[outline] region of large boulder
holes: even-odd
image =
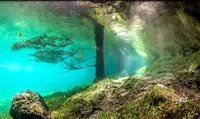
[[[43,99],[38,93],[28,90],[27,90],[23,92],[18,94],[13,98],[10,110],[10,114],[13,118],[14,119],[47,119],[50,117],[48,117],[50,112],[49,112],[48,108]]]

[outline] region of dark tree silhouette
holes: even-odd
[[[51,37],[47,35],[47,33],[44,34],[24,41],[25,42],[19,43],[13,43],[12,50],[16,51],[25,48],[35,49],[37,51],[34,53],[28,55],[35,57],[37,61],[49,63],[57,63],[64,62],[65,66],[65,69],[72,70],[76,70],[86,68],[90,66],[94,66],[95,65],[81,66],[77,66],[86,61],[86,59],[84,60],[83,60],[80,58],[73,57],[81,50],[81,48],[73,50],[74,49],[70,49],[66,51],[64,48],[74,43],[70,38],[66,37],[58,38],[60,37]],[[73,63],[67,63],[66,60],[70,58],[73,59]],[[90,60],[91,58],[90,59],[88,58],[87,60]],[[92,58],[96,58],[94,57],[93,57]],[[69,68],[66,67],[68,66]]]
[[[81,48],[80,48],[73,50],[69,50],[67,51],[63,49],[68,46],[74,44],[74,43],[70,38],[66,37],[54,37],[46,35],[48,34],[48,33],[28,39],[23,42],[19,43],[17,42],[13,44],[12,49],[13,50],[15,51],[26,48],[34,49],[37,51],[34,53],[28,55],[35,57],[36,61],[49,63],[53,63],[53,64],[62,62],[62,66],[65,72],[73,71],[74,70],[78,70],[90,67],[96,67],[96,81],[104,77],[105,75],[104,67],[103,40],[103,31],[104,29],[102,25],[96,22],[95,26],[95,30],[96,52],[96,56],[94,56],[82,59],[83,58],[76,58],[75,55],[81,50],[85,50]],[[84,63],[88,61],[96,58],[96,64],[86,64]],[[69,59],[70,57],[70,60],[66,60]]]
[[[22,43],[14,43],[12,47],[12,50],[16,51],[17,50],[25,48],[31,48],[36,50],[36,52],[29,55],[35,57],[37,61],[45,62],[50,63],[57,63],[62,62],[63,64],[62,66],[65,72],[82,69],[90,67],[95,67],[96,69],[96,80],[94,81],[98,81],[104,78],[105,76],[104,55],[104,25],[100,24],[97,19],[92,17],[90,13],[91,13],[92,10],[87,8],[88,9],[83,9],[87,6],[82,5],[84,6],[78,6],[80,7],[79,14],[80,18],[86,17],[94,25],[94,29],[96,50],[96,56],[88,57],[84,59],[80,59],[75,57],[75,56],[81,48],[79,49],[73,50],[69,50],[67,51],[63,49],[68,46],[74,44],[74,43],[70,38],[66,37],[59,38],[55,37],[51,37],[46,34],[46,33],[42,35],[29,39]],[[96,63],[94,64],[84,64],[89,60],[93,59],[96,58]],[[100,2],[106,2],[106,0],[104,0]],[[58,10],[58,12],[62,13],[62,12]],[[71,59],[70,60],[66,60],[69,59]]]
[[[105,72],[104,59],[104,48],[103,46],[104,42],[103,44],[104,38],[104,26],[97,22],[94,23],[95,31],[94,29],[95,33],[95,37],[96,49],[96,80],[100,80],[101,79],[105,76]]]

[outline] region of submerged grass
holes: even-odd
[[[51,111],[51,117],[54,119],[198,119],[200,116],[200,98],[193,97],[188,98],[187,95],[182,95],[183,91],[180,88],[181,93],[179,93],[173,85],[174,82],[171,80],[145,79],[141,79],[133,77],[128,77],[128,78],[116,80],[105,79],[96,83],[92,83],[76,87],[66,92],[58,92],[48,96],[44,97],[44,99]],[[13,119],[7,114],[0,114],[2,119]],[[182,87],[183,83],[176,83]],[[197,95],[200,95],[200,93],[197,92]]]
[[[113,110],[109,110],[104,112],[100,115],[99,119],[198,119],[200,116],[200,104],[198,100],[186,100],[184,101],[180,99],[183,99],[176,94],[175,94],[174,90],[160,85],[161,86],[157,85],[156,86],[151,88],[146,94],[141,97],[140,97],[135,100],[130,100],[126,103],[119,107]]]
[[[71,119],[84,118],[82,119],[87,118],[96,110],[95,104],[96,105],[94,100],[91,100],[96,98],[95,94],[98,92],[101,92],[107,85],[111,83],[111,80],[106,79],[102,81],[100,81],[98,82],[89,87],[85,90],[81,90],[81,93],[77,93],[76,95],[72,95],[71,97],[67,98],[65,98],[61,106],[57,109],[52,111],[52,117],[56,118],[57,119],[62,119],[69,118]]]
[[[0,119],[14,119],[10,116],[9,112],[0,112]]]
[[[67,118],[74,119],[89,119],[87,118],[96,119],[147,119],[151,118],[162,119],[170,119],[168,118],[179,119],[183,118],[186,119],[197,119],[200,115],[200,106],[199,99],[193,98],[188,99],[187,96],[182,96],[173,88],[172,83],[166,83],[166,81],[160,80],[146,80],[131,77],[121,80],[104,80],[94,84],[85,90],[80,93],[76,94],[64,99],[62,104],[57,108],[52,111],[52,117],[59,119],[63,119]]]
[[[71,90],[64,92],[57,92],[50,95],[44,97],[44,99],[50,109],[50,110],[54,110],[59,108],[66,99],[71,96],[81,92],[85,90],[91,86],[92,84],[93,83],[88,83],[86,84],[72,88]]]
[[[170,77],[169,73],[170,74],[174,76],[177,76],[179,73],[189,71],[189,72],[200,71],[200,61],[199,63],[200,55],[200,49],[199,51],[192,53],[189,55],[183,56],[185,55],[180,55],[180,54],[169,59],[159,59],[153,62],[151,65],[147,66],[146,70],[145,71],[145,75],[147,76],[160,77],[158,78],[162,77],[167,78],[165,77]]]

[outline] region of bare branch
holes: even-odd
[[[41,49],[45,49],[46,45],[47,46],[58,48],[63,48],[74,43],[73,42],[69,37],[62,38],[54,37],[50,37],[46,35],[48,33],[45,33],[45,34],[31,38],[32,39],[27,39],[25,42],[21,43],[14,43],[12,47],[12,50],[18,50],[24,48],[28,48]]]
[[[89,67],[93,67],[96,65],[91,65],[81,66],[81,64],[92,59],[96,58],[96,56],[92,56],[94,57],[90,57],[82,61],[77,63],[73,62],[65,62],[67,61],[63,62],[64,64],[63,69],[68,71],[73,70],[78,70],[83,69]]]
[[[72,52],[67,52],[63,50],[45,50],[41,51],[38,51],[32,54],[29,55],[32,56],[36,57],[38,61],[41,61],[49,63],[57,63],[65,60],[74,55],[76,54]],[[66,56],[68,57],[65,57]]]
[[[79,48],[75,50],[70,49],[72,50],[65,51],[64,48],[69,45],[73,44],[73,41],[69,38],[67,37],[63,38],[53,37],[47,36],[47,33],[44,34],[39,36],[37,36],[27,40],[22,43],[17,43],[13,44],[12,49],[13,50],[17,50],[25,48],[32,48],[36,50],[36,52],[28,55],[33,56],[36,58],[37,62],[38,61],[50,63],[57,63],[62,62],[63,71],[67,72],[66,73],[70,71],[84,69],[89,67],[93,67],[96,65],[87,64],[86,62],[91,60],[92,59],[96,58],[96,56],[91,57],[87,58],[80,58],[79,53],[80,50],[87,49],[85,48]],[[79,56],[78,58],[75,56],[76,54]],[[70,59],[70,61],[65,61],[68,59]]]
[[[93,67],[97,66],[93,64],[93,65],[80,66],[76,66],[72,64],[69,64],[69,63],[63,67],[65,71],[69,71],[68,72],[70,71],[84,69],[89,67]]]

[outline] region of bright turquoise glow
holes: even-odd
[[[82,70],[73,71],[66,74],[62,72],[60,64],[51,64],[39,62],[35,62],[33,57],[28,56],[29,52],[30,53],[34,51],[26,49],[15,52],[11,50],[12,44],[17,41],[19,42],[26,39],[39,35],[45,32],[52,31],[54,30],[56,34],[61,35],[63,34],[70,37],[74,42],[80,42],[78,45],[84,45],[84,47],[89,47],[93,46],[93,40],[91,40],[91,46],[89,46],[83,42],[78,41],[80,40],[84,40],[85,37],[92,39],[93,36],[88,34],[93,34],[92,30],[87,30],[87,34],[81,33],[76,31],[78,29],[85,32],[86,27],[78,28],[80,24],[76,24],[76,22],[81,21],[70,20],[66,17],[58,17],[49,12],[39,4],[33,4],[32,6],[30,2],[21,4],[17,4],[14,2],[1,2],[1,17],[0,28],[1,32],[0,36],[1,48],[0,46],[1,56],[0,68],[1,76],[1,83],[0,106],[3,108],[7,107],[6,102],[11,100],[12,97],[17,93],[27,89],[33,90],[38,92],[44,95],[57,91],[64,91],[73,87],[79,85],[90,82],[94,79],[95,73],[94,68],[89,68]],[[23,37],[19,37],[19,33],[21,33]],[[31,11],[27,9],[32,9]],[[77,45],[73,47],[78,47]],[[92,51],[88,53],[93,53]]]
[[[1,55],[0,70],[1,74],[0,81],[0,111],[7,111],[12,98],[15,94],[28,89],[38,92],[43,95],[50,94],[57,91],[65,91],[79,85],[93,81],[95,77],[95,68],[93,67],[88,68],[67,73],[63,73],[61,64],[51,64],[40,62],[35,62],[34,58],[29,56],[29,54],[35,50],[29,49],[23,49],[19,51],[12,51],[11,49],[13,42],[22,42],[22,41],[42,34],[50,31],[57,36],[61,36],[63,35],[69,37],[74,41],[74,45],[70,46],[72,48],[87,48],[84,54],[78,54],[83,56],[81,57],[90,56],[95,56],[95,47],[93,26],[89,23],[86,23],[85,20],[75,17],[71,17],[54,13],[48,10],[45,6],[46,2],[0,2],[1,13],[0,26],[0,49]],[[114,47],[113,49],[113,44],[115,44],[117,48],[121,45],[116,41],[117,37],[110,33],[105,33],[105,56],[106,74],[111,75],[113,74],[116,75],[116,69],[118,65],[116,62],[117,58],[113,53]],[[117,72],[120,73],[125,73],[125,75],[131,75],[135,73],[137,69],[138,69],[146,64],[146,61],[137,52],[133,51],[135,53],[126,53],[122,52],[122,56],[124,61],[124,67],[123,72]],[[128,49],[125,45],[120,49]],[[95,60],[89,61],[94,64]],[[120,42],[124,42],[123,40]]]

